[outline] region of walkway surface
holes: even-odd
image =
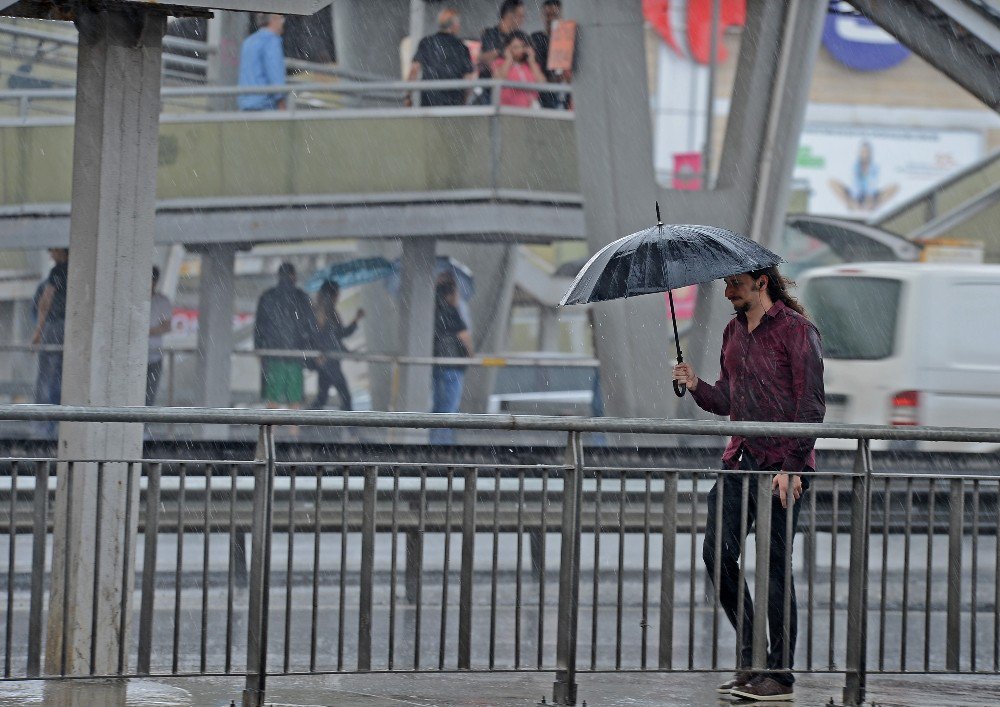
[[[388,707],[409,705],[423,707],[506,707],[533,705],[551,697],[552,673],[502,673],[471,675],[344,675],[309,677],[274,678],[269,681],[267,704],[277,707]],[[746,704],[717,696],[713,687],[720,681],[717,674],[604,674],[579,676],[579,704],[594,707],[623,704],[632,707],[719,707],[732,704]],[[1000,681],[997,677],[937,675],[872,677],[869,682],[870,704],[874,707],[992,707],[1000,704]],[[158,681],[133,681],[129,688],[129,706],[175,706],[228,707],[234,699],[238,706],[243,683],[238,679],[206,678]],[[794,704],[800,707],[823,707],[840,704],[843,676],[812,674],[799,677]],[[39,683],[0,683],[0,706],[38,705],[43,703],[43,688]],[[790,703],[749,703],[786,705]]]

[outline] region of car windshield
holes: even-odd
[[[824,356],[831,359],[850,359],[873,360],[885,358],[893,354],[901,285],[898,280],[872,277],[817,277],[808,281],[802,296],[806,308],[822,335]]]

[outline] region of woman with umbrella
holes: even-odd
[[[336,281],[327,281],[321,287],[318,294],[315,310],[318,330],[317,335],[316,348],[324,352],[338,353],[347,351],[342,339],[352,335],[365,314],[364,309],[358,309],[354,319],[349,325],[344,325],[336,309],[341,288]],[[352,401],[348,385],[342,371],[340,359],[321,355],[315,359],[315,366],[319,376],[317,396],[312,405],[312,409],[324,409],[327,403],[329,388],[334,386],[340,399],[342,410],[348,411],[352,410]]]

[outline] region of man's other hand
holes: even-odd
[[[772,484],[772,491],[777,490],[783,508],[788,508],[789,478],[789,474],[785,473],[779,473],[773,477]],[[801,477],[797,475],[791,475],[791,492],[794,500],[796,501],[801,497],[802,491],[802,486]]]

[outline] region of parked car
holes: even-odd
[[[906,426],[919,425],[1000,428],[1000,300],[1000,266],[905,263],[860,263],[811,270],[800,276],[801,299],[823,336],[828,422]],[[917,450],[986,451],[986,444],[917,443]],[[841,440],[821,440],[820,447],[845,447]],[[873,441],[873,448],[888,448],[893,445]]]

